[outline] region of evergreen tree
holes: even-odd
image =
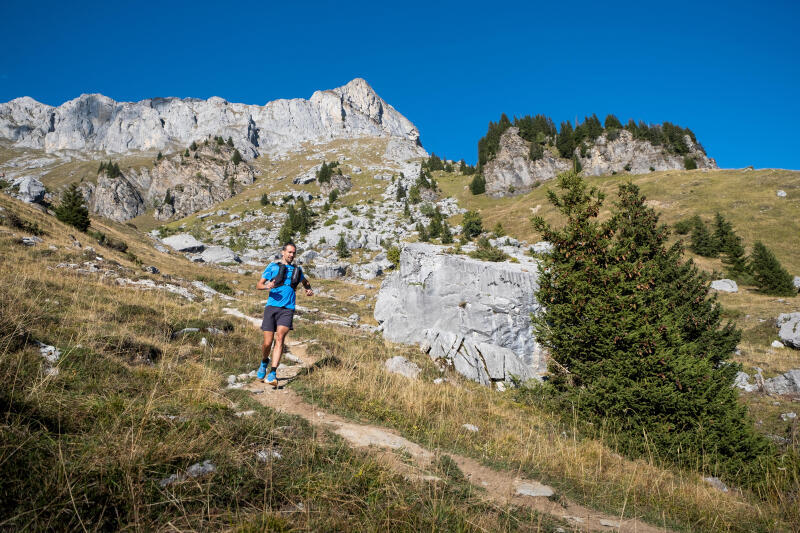
[[[477,211],[468,211],[463,215],[462,226],[462,233],[467,239],[471,239],[479,235],[483,232],[482,219],[480,215]]]
[[[739,366],[728,361],[741,335],[731,324],[721,324],[721,308],[709,291],[705,279],[691,262],[683,262],[680,242],[667,247],[668,231],[633,184],[620,185],[619,200],[606,223],[596,221],[604,197],[573,172],[559,175],[560,196],[550,190],[550,200],[567,219],[565,227],[555,230],[540,217],[533,218],[535,229],[554,245],[553,252],[543,258],[537,297],[546,307],[534,320],[537,339],[551,351],[551,384],[588,420],[608,420],[623,451],[635,455],[654,454],[677,465],[708,471],[716,467],[733,480],[756,482],[762,459],[772,451],[768,442],[755,432],[733,384]]]
[[[604,124],[605,129],[622,129],[623,127],[621,123],[617,117],[612,114],[608,114],[605,119]]]
[[[157,155],[157,161],[160,161],[163,157],[163,155],[161,151],[159,151]]]
[[[425,226],[420,222],[418,222],[415,228],[418,233],[420,241],[425,242],[429,242],[430,238],[429,234]]]
[[[402,183],[398,183],[397,185],[396,196],[396,201],[400,202],[401,201],[406,197],[406,192],[404,187]]]
[[[439,238],[442,233],[442,217],[441,213],[437,209],[431,218],[430,222],[428,226],[428,233],[431,238]]]
[[[243,159],[238,149],[234,149],[234,152],[232,156],[231,161],[235,164],[233,165],[237,165],[242,162]]]
[[[696,214],[692,219],[693,225],[690,248],[696,254],[706,257],[717,257],[718,253],[717,244],[713,236],[709,231],[704,221]]]
[[[192,151],[196,151],[198,148],[197,143],[193,141],[190,146],[190,148]]]
[[[793,278],[782,266],[772,251],[767,248],[762,242],[758,241],[754,244],[753,249],[749,258],[749,269],[759,289],[766,294],[777,296],[793,296],[797,294],[797,290],[793,285]]]
[[[234,147],[234,143],[233,142],[232,137],[229,136],[228,140],[227,141],[227,146],[232,147],[230,148]],[[220,140],[222,139],[220,136]]]
[[[529,156],[531,161],[536,161],[540,159],[544,156],[544,147],[539,143],[534,141],[531,144],[529,152]]]
[[[293,242],[293,232],[290,225],[288,220],[286,220],[281,227],[279,231],[278,238],[279,243],[281,246],[289,242]]]
[[[582,170],[582,166],[577,154],[573,156],[573,171],[576,173],[580,173]]]
[[[408,193],[408,200],[412,205],[421,202],[421,196],[418,184],[413,186],[409,188]]]
[[[265,193],[261,196],[260,200],[260,204],[263,206],[269,205],[270,203],[268,195]]]
[[[501,222],[498,222],[494,227],[492,231],[493,234],[495,238],[498,238],[503,236],[506,234]]]
[[[349,250],[346,242],[344,238],[343,233],[336,245],[336,251],[339,258],[348,258],[351,254]]]
[[[73,226],[84,233],[90,225],[89,214],[82,195],[78,188],[76,183],[72,183],[62,192],[60,204],[55,208],[55,216],[60,221]]]
[[[338,199],[338,195],[339,195],[338,189],[334,189],[329,193],[328,198],[328,203],[332,205]]]
[[[411,213],[408,202],[406,201],[404,204],[404,216],[407,218],[411,219],[412,216]]]
[[[187,148],[184,153],[184,157],[188,157],[190,156],[189,149]]]
[[[470,190],[473,195],[477,195],[485,193],[485,179],[481,173],[477,173],[479,174],[475,174],[469,186]]]
[[[449,225],[445,220],[442,224],[441,241],[442,244],[449,244],[453,243],[453,238],[451,230]]]
[[[556,145],[562,158],[571,158],[574,153],[576,145],[573,128],[570,122],[566,121],[561,123],[561,128],[557,137]]]
[[[685,157],[684,158],[684,168],[687,170],[692,170],[697,169],[697,165],[696,161],[693,157],[687,156]]]

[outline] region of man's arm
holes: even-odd
[[[309,296],[313,295],[313,291],[310,284],[305,276],[304,274],[301,281],[305,289],[306,295]]]
[[[274,286],[274,282],[272,280],[268,280],[264,278],[261,278],[257,284],[256,289],[259,290],[270,290],[275,287]]]

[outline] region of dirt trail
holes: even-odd
[[[292,390],[285,387],[303,368],[309,367],[316,361],[307,354],[305,341],[288,341],[289,352],[283,358],[297,364],[280,366],[278,388],[255,381],[246,386],[260,403],[282,412],[302,417],[315,426],[327,429],[339,435],[355,447],[370,449],[380,461],[411,480],[438,481],[438,477],[430,474],[431,462],[437,457],[435,453],[405,438],[388,428],[353,422],[337,415],[328,413],[304,400]],[[567,521],[577,531],[614,531],[644,533],[652,533],[668,531],[633,519],[609,515],[592,510],[561,497],[556,502],[547,497],[554,491],[536,480],[520,478],[509,473],[487,467],[468,457],[447,453],[452,458],[472,484],[485,489],[484,498],[496,503],[510,503],[531,508]],[[396,452],[402,452],[409,461],[404,459]]]

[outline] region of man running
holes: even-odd
[[[283,246],[281,260],[272,263],[266,267],[257,285],[257,290],[269,290],[269,297],[265,309],[261,328],[263,332],[262,361],[257,373],[257,378],[263,381],[266,375],[266,383],[277,387],[276,371],[281,359],[286,336],[292,327],[295,304],[295,294],[296,288],[299,283],[303,284],[307,296],[312,296],[313,292],[300,267],[292,265],[296,252],[296,246],[290,242]],[[274,345],[270,370],[267,375],[267,368],[270,364],[269,353],[274,338]]]

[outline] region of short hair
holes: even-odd
[[[281,249],[282,250],[287,250],[285,249],[289,246],[291,246],[295,248],[296,251],[297,247],[293,242],[289,241],[290,242],[286,242]]]

